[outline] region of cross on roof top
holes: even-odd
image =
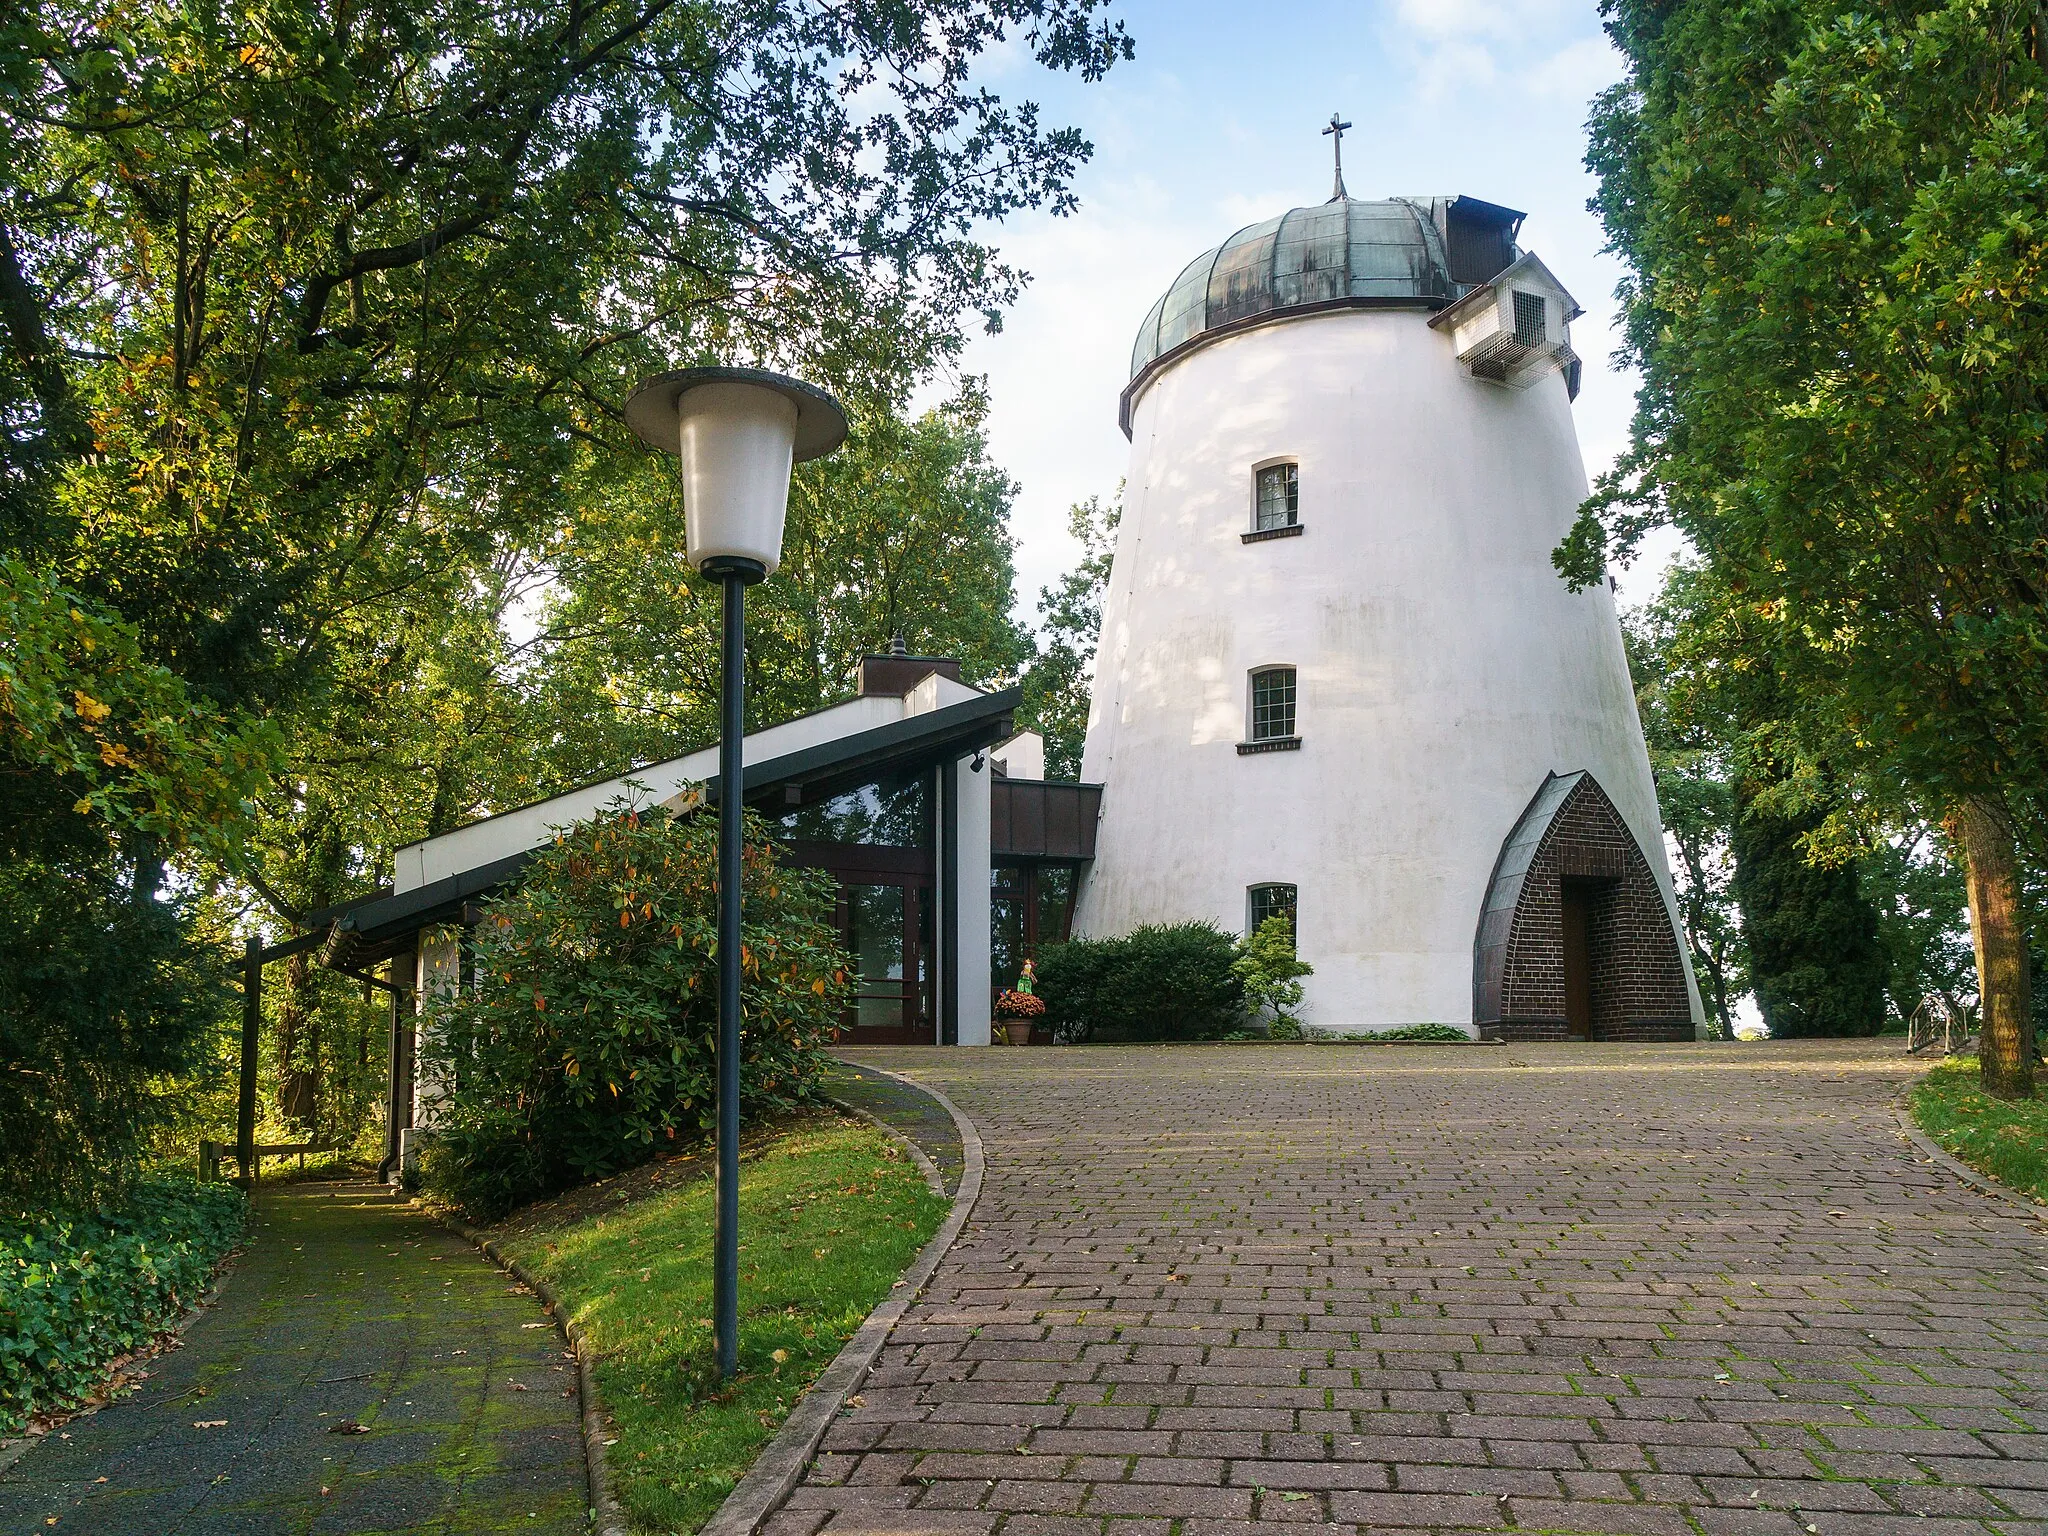
[[[1353,126],[1350,122],[1340,120],[1338,114],[1333,112],[1329,125],[1322,130],[1323,136],[1332,136],[1335,161],[1332,201],[1342,201],[1347,195],[1342,176],[1341,145],[1343,132]]]

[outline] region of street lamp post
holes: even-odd
[[[845,415],[830,395],[800,381],[753,368],[701,367],[658,375],[643,382],[626,401],[625,420],[645,443],[680,458],[685,510],[687,561],[722,586],[721,700],[718,889],[717,1183],[713,1305],[717,1364],[721,1379],[736,1372],[738,1337],[738,1168],[740,1059],[745,589],[779,567],[791,466],[833,451],[847,436]]]

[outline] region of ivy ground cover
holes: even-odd
[[[948,1208],[893,1141],[865,1124],[823,1115],[790,1123],[752,1145],[741,1167],[739,1375],[727,1386],[714,1377],[711,1316],[713,1180],[701,1176],[621,1202],[576,1202],[558,1220],[518,1218],[497,1233],[501,1247],[555,1289],[598,1353],[597,1382],[617,1440],[608,1451],[621,1503],[637,1529],[692,1533],[714,1512],[814,1381],[935,1232]]]
[[[138,1179],[113,1208],[92,1213],[19,1212],[0,1217],[0,1434],[19,1432],[35,1414],[75,1406],[93,1393],[112,1362],[147,1346],[197,1300],[221,1257],[240,1239],[248,1207],[241,1190],[226,1184],[201,1185],[186,1177],[164,1175]]]
[[[1995,1098],[1980,1091],[1979,1063],[1973,1058],[1953,1058],[1936,1067],[1914,1090],[1911,1101],[1913,1120],[1940,1146],[1975,1169],[2038,1200],[2048,1201],[2048,1098],[2037,1088],[2033,1098],[2013,1101]]]

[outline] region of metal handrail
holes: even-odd
[[[1917,1053],[1939,1042],[1945,1055],[1957,1054],[1977,1033],[1968,1009],[1945,994],[1936,993],[1926,996],[1908,1020],[1907,1049],[1909,1053]]]

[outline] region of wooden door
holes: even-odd
[[[1590,935],[1593,891],[1585,885],[1566,880],[1561,891],[1565,1007],[1568,1037],[1577,1040],[1591,1040],[1592,1012]]]

